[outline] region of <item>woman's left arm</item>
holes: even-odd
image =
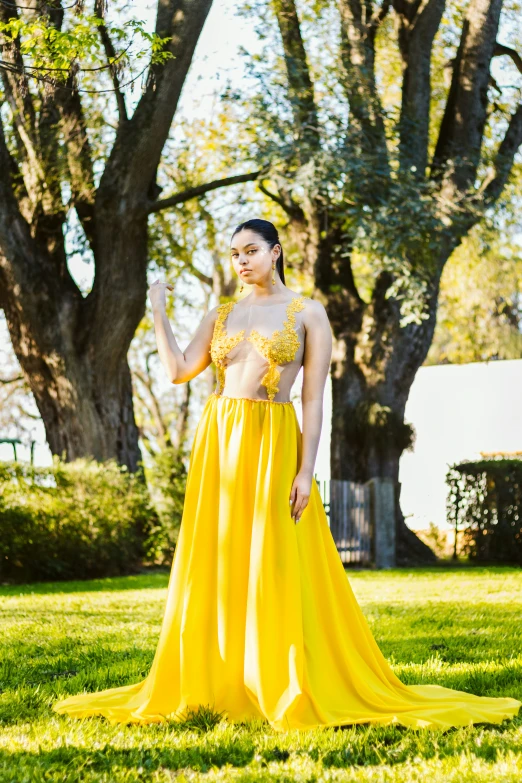
[[[304,509],[308,503],[323,420],[323,404],[324,390],[329,370],[332,353],[332,336],[330,324],[324,306],[316,300],[312,300],[304,310],[305,345],[303,367],[302,406],[302,456],[299,471],[294,480],[290,496],[290,503],[294,503],[292,517],[298,522]]]

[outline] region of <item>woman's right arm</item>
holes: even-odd
[[[199,325],[191,341],[185,351],[181,351],[174,336],[166,311],[165,289],[172,290],[172,286],[156,280],[149,289],[149,297],[151,301],[155,332],[159,356],[171,383],[178,384],[187,382],[202,372],[211,363],[210,348],[217,312],[217,306],[207,313]]]

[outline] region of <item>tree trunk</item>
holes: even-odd
[[[2,301],[14,350],[44,422],[47,440],[52,453],[67,461],[89,456],[101,461],[112,458],[136,472],[141,456],[138,441],[138,432],[133,413],[132,382],[126,356],[130,340],[144,313],[146,290],[146,255],[144,242],[134,243],[132,235],[128,239],[130,247],[119,246],[117,250],[129,258],[129,276],[119,287],[112,286],[112,295],[128,301],[125,317],[115,318],[108,310],[104,323],[95,322],[86,307],[87,302],[78,297],[63,279],[50,286],[35,284],[29,277],[21,278],[19,297],[9,294],[16,289],[18,281],[13,280],[3,287]],[[143,270],[131,277],[130,255],[142,257],[135,259]],[[0,282],[8,277],[6,268]],[[41,323],[42,313],[46,313],[45,323]]]
[[[355,373],[351,369],[338,378],[333,371],[331,378],[332,390],[331,478],[364,483],[372,478],[392,478],[396,488],[397,564],[433,563],[437,559],[433,552],[407,527],[400,503],[399,464],[401,455],[414,439],[414,429],[404,421],[404,401],[387,392],[394,384],[393,378],[387,377],[385,383],[376,387],[360,387],[354,379]]]
[[[431,344],[435,321],[438,281],[434,282],[427,306],[430,315],[419,324],[409,324],[401,328],[398,302],[384,298],[391,279],[386,272],[378,277],[371,303],[360,305],[359,312],[347,309],[342,312],[335,301],[331,320],[334,331],[334,344],[331,369],[332,403],[331,478],[363,482],[373,478],[392,478],[396,488],[397,557],[399,565],[414,562],[434,562],[436,558],[432,551],[407,528],[400,506],[399,463],[402,452],[414,442],[414,428],[404,421],[405,407],[414,378],[425,358]],[[330,308],[327,296],[326,307]]]

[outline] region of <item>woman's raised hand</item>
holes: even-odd
[[[173,286],[165,282],[159,280],[155,280],[148,289],[148,295],[151,302],[152,309],[166,309],[166,289],[173,290]]]

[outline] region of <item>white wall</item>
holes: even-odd
[[[430,521],[444,527],[446,493],[445,476],[448,466],[464,459],[480,458],[480,452],[507,451],[522,451],[522,414],[521,409],[522,359],[490,362],[423,367],[418,371],[406,408],[406,418],[413,423],[417,431],[417,439],[413,453],[406,452],[401,459],[399,479],[402,485],[401,494],[403,513],[413,515],[407,522],[416,529],[426,528]]]
[[[445,476],[449,466],[461,460],[480,458],[480,452],[507,451],[522,451],[522,360],[503,361],[422,367],[417,373],[406,407],[405,418],[415,426],[416,438],[413,452],[405,452],[401,459],[399,474],[402,508],[410,527],[417,529],[427,528],[430,522],[444,528],[446,524],[446,489]],[[316,465],[316,473],[320,479],[329,479],[329,436],[331,424],[331,397],[329,383],[326,391],[323,430]]]

